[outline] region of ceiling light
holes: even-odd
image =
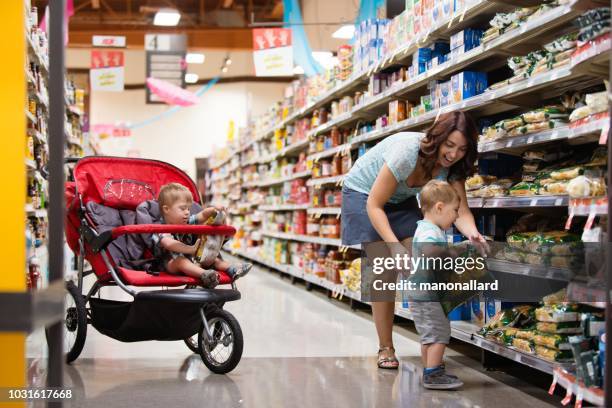
[[[228,71],[228,67],[227,66],[223,66],[221,70],[224,74],[225,73]]]
[[[205,60],[205,55],[201,53],[187,53],[186,58],[186,62],[190,64],[203,64]]]
[[[188,83],[197,83],[199,77],[197,74],[193,73],[187,73],[185,76],[185,82]]]
[[[300,66],[299,65],[294,67],[293,72],[294,75],[303,75],[305,73],[304,69]]]
[[[232,64],[232,61],[230,57],[229,56],[227,57],[226,58],[224,62],[225,63],[223,64],[228,66]]]
[[[355,31],[355,26],[353,25],[346,25],[342,26],[332,34],[333,39],[334,38],[341,39],[352,39],[354,35]]]
[[[332,52],[328,51],[313,51],[312,54],[313,58],[319,63],[326,69],[329,69],[333,67],[335,58]]]
[[[161,26],[176,26],[180,20],[181,16],[178,10],[169,8],[162,8],[157,11],[154,18],[154,25]]]

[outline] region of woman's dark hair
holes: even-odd
[[[467,114],[461,111],[457,111],[440,115],[437,121],[428,129],[420,147],[419,156],[424,159],[422,163],[428,178],[432,177],[433,169],[437,161],[437,156],[441,145],[445,143],[451,133],[458,130],[465,137],[467,144],[467,150],[465,156],[459,161],[450,167],[448,177],[450,179],[464,179],[474,174],[475,169],[474,164],[477,158],[478,130],[472,118]]]

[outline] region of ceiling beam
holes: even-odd
[[[163,29],[159,27],[147,29],[129,29],[113,27],[102,27],[90,30],[82,29],[76,30],[71,27],[68,46],[71,48],[91,48],[92,35],[120,35],[125,36],[128,48],[133,49],[144,49],[144,36],[148,33],[167,33],[171,34],[184,33],[187,35],[187,44],[190,49],[200,49],[213,48],[233,50],[252,50],[252,33],[250,29],[243,28],[233,29],[220,28],[206,29],[185,29],[181,30]]]

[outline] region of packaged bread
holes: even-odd
[[[521,351],[526,353],[533,354],[535,349],[533,344],[531,341],[515,337],[512,342],[512,346],[517,349]]]
[[[537,345],[543,346],[551,349],[562,350],[571,350],[570,344],[567,336],[565,335],[544,333],[538,333],[534,335],[532,341]]]
[[[496,180],[496,176],[492,176],[482,175],[477,174],[473,176],[466,179],[465,185],[467,190],[473,190],[478,189]]]
[[[567,182],[554,182],[549,184],[545,184],[540,190],[540,194],[562,195],[567,194],[567,190],[568,184]]]
[[[517,248],[524,248],[529,240],[537,234],[534,232],[525,232],[523,233],[515,233],[507,235],[506,238],[507,243],[512,247]]]
[[[575,309],[560,307],[561,305],[555,306],[544,306],[536,309],[535,313],[537,321],[548,322],[561,322],[580,321],[580,315]]]
[[[573,49],[576,47],[577,38],[577,34],[576,32],[564,35],[545,45],[543,48],[552,53],[562,52],[563,51]]]
[[[590,167],[605,166],[607,165],[607,147],[603,146],[599,146],[594,150],[590,160],[588,164],[586,164]]]
[[[483,130],[483,137],[484,141],[492,141],[500,139],[506,136],[507,134],[506,130],[501,127],[497,126],[489,126]]]
[[[523,339],[531,341],[533,341],[536,335],[537,334],[535,330],[531,330],[519,329],[515,331],[515,338]]]
[[[524,122],[521,116],[517,116],[517,117],[504,120],[500,122],[499,121],[500,125],[504,130],[509,131],[517,127],[524,125]]]
[[[507,191],[506,189],[501,186],[497,184],[491,184],[492,185],[490,185],[480,188],[478,197],[484,198],[501,197],[505,196]]]
[[[536,327],[537,331],[542,333],[559,334],[578,334],[582,333],[582,329],[578,320],[574,322],[538,322]]]
[[[577,177],[583,173],[583,168],[579,166],[574,166],[576,167],[567,168],[555,171],[552,171],[550,175],[552,179],[557,180],[571,180]]]
[[[546,121],[552,119],[567,119],[568,115],[564,107],[560,105],[551,105],[546,107],[525,113],[521,115],[525,123],[534,123]]]
[[[558,291],[545,296],[542,299],[543,304],[546,305],[552,305],[565,302],[567,299],[567,290],[568,289],[564,288]]]
[[[509,194],[512,196],[532,196],[536,194],[538,190],[537,184],[526,182],[521,182],[509,188]]]
[[[582,106],[573,110],[569,117],[570,122],[578,121],[579,120],[591,115],[592,113],[591,108],[588,106]]]
[[[557,350],[538,345],[535,345],[535,351],[536,355],[546,360],[553,362],[563,362],[568,361],[566,362],[573,361],[572,352],[568,350]]]
[[[576,177],[569,181],[567,189],[569,196],[573,198],[594,197],[606,195],[606,188],[605,181],[601,178],[592,178],[582,175]]]

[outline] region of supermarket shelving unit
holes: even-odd
[[[309,131],[306,139],[294,143],[277,152],[243,162],[242,166],[267,163],[306,151],[309,139],[329,131],[335,126],[356,127],[364,121],[371,121],[387,110],[388,102],[395,99],[406,99],[422,94],[429,81],[445,78],[471,66],[498,68],[505,64],[508,55],[524,55],[564,33],[574,19],[590,8],[605,5],[588,0],[573,0],[567,4],[551,9],[490,41],[479,46],[415,77],[395,85],[378,95],[367,97],[362,103]],[[385,127],[357,135],[342,145],[307,156],[310,163],[354,150],[364,143],[377,141],[400,131],[421,131],[433,122],[441,114],[458,110],[469,111],[478,116],[487,116],[535,106],[534,102],[557,97],[569,90],[583,90],[602,82],[610,76],[610,40],[591,51],[575,57],[566,65],[534,75],[524,80],[461,101]],[[332,102],[367,87],[368,77],[398,64],[405,64],[412,53],[429,39],[444,38],[474,23],[481,23],[497,12],[512,9],[511,5],[483,0],[467,1],[463,12],[438,22],[431,30],[397,50],[364,72],[355,72],[348,80],[341,82],[306,105],[254,135],[250,141],[231,151],[236,157],[254,146],[311,114],[316,109],[328,106]],[[498,140],[478,145],[481,156],[505,153],[519,156],[526,150],[537,145],[545,146],[563,141],[573,146],[605,139],[609,130],[609,113],[577,126],[573,124],[543,132]],[[608,196],[581,200],[570,200],[567,195],[537,196],[527,197],[469,198],[469,207],[476,209],[518,209],[525,211],[554,208],[567,210],[570,217],[609,215]],[[552,375],[558,364],[500,345],[477,335],[478,325],[462,321],[452,323],[452,336],[486,350]],[[306,273],[291,265],[276,264],[252,251],[227,248],[228,252],[254,261],[285,274],[361,302],[361,295],[319,277]],[[514,264],[490,259],[488,268],[498,272],[549,279],[563,279],[567,277],[566,270]],[[307,178],[307,186],[341,186],[345,176],[314,178],[307,172],[273,180],[255,181],[243,184],[244,189],[269,187],[299,178]],[[261,230],[261,235],[284,240],[318,243],[342,248],[340,240]],[[308,214],[328,214],[341,216],[339,208],[325,208],[297,205],[258,206],[258,211],[285,211],[306,210]],[[396,315],[410,319],[410,312],[397,307]],[[611,395],[612,376],[608,365],[607,395]],[[607,333],[611,332],[610,305],[607,301]],[[612,164],[612,152],[607,162]],[[219,166],[229,162],[227,157]],[[612,293],[608,286],[608,300]]]

